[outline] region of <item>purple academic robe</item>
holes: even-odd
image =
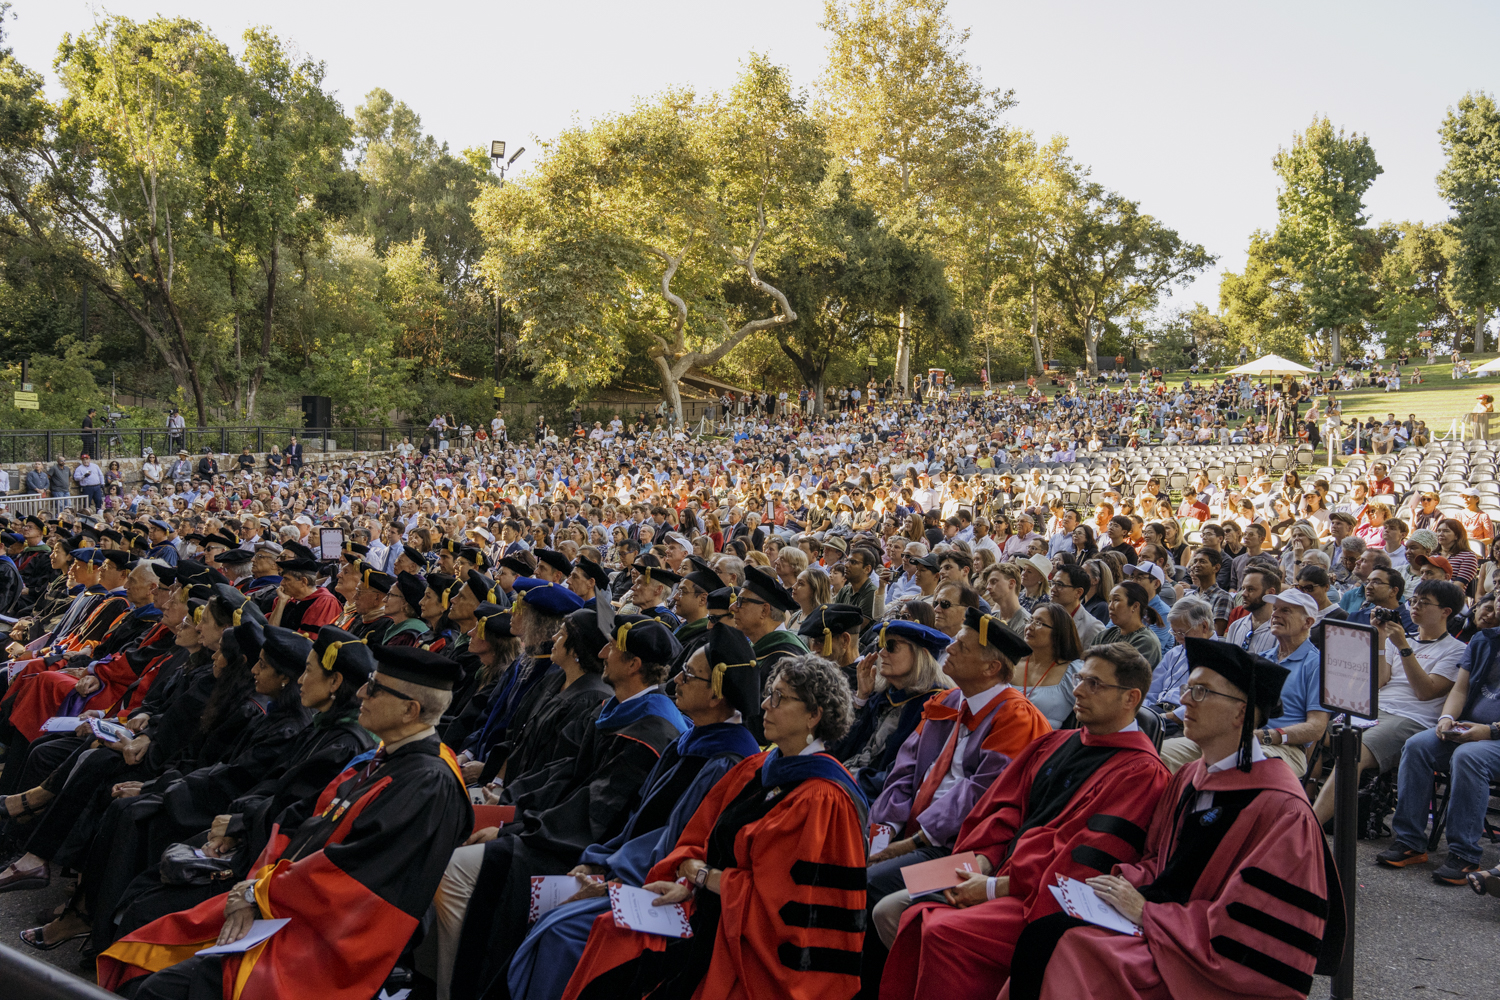
[[[997,696],[998,705],[980,719],[965,742],[962,758],[964,777],[931,802],[917,818],[919,825],[936,845],[951,846],[972,807],[1015,756],[1034,740],[1051,730],[1044,716],[1016,688],[1008,687]],[[922,722],[901,748],[880,796],[870,810],[870,822],[891,825],[899,838],[910,817],[912,805],[926,775],[938,759],[964,709],[964,695],[955,689],[934,696],[924,706]]]

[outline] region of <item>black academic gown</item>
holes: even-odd
[[[530,877],[535,874],[565,872],[576,864],[585,847],[611,839],[624,827],[642,785],[663,754],[688,726],[665,696],[653,691],[638,702],[610,703],[588,729],[576,755],[536,770],[504,788],[502,802],[517,805],[516,823],[508,824],[503,835],[485,845],[484,860],[470,899],[450,993],[451,1000],[475,1000],[487,984],[479,983],[485,949],[491,938],[493,914],[529,905]],[[494,983],[504,984],[504,968],[491,970]]]
[[[508,783],[555,761],[572,758],[581,744],[588,729],[604,704],[612,696],[609,688],[597,674],[583,674],[570,687],[562,688],[542,699],[517,735],[513,726],[508,735],[515,737],[491,751],[486,758],[481,783],[488,782],[505,766]],[[565,679],[559,671],[558,681]]]

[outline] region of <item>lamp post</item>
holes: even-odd
[[[521,147],[506,160],[507,143],[502,140],[492,140],[490,154],[492,166],[499,170],[501,188],[505,182],[505,175],[509,167],[526,152],[525,147]],[[498,287],[495,293],[496,325],[496,334],[494,356],[494,371],[496,382],[500,379],[502,370],[501,361],[503,338],[503,317]]]

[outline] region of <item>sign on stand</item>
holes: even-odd
[[[1372,626],[1325,619],[1320,681],[1322,704],[1332,715],[1344,717],[1332,725],[1331,732],[1336,767],[1333,853],[1343,889],[1347,932],[1344,954],[1332,981],[1330,994],[1333,1000],[1351,1000],[1354,995],[1354,949],[1356,920],[1357,863],[1358,763],[1361,753],[1362,729],[1352,724],[1351,717],[1372,720],[1378,717],[1378,631]]]

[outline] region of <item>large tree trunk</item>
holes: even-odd
[[[1086,362],[1088,374],[1092,377],[1097,376],[1098,372],[1097,340],[1091,320],[1086,318],[1084,322],[1083,339],[1086,355]]]
[[[1330,348],[1330,362],[1336,368],[1343,364],[1341,337],[1341,327],[1333,326],[1328,329]]]
[[[898,325],[898,338],[895,365],[895,376],[898,384],[905,388],[910,389],[910,359],[909,320],[907,308],[903,306],[900,311]]]
[[[279,234],[273,232],[272,237],[270,261],[266,279],[267,281],[265,302],[262,319],[262,333],[260,351],[256,369],[251,381],[248,397],[246,415],[248,419],[253,419],[258,391],[263,383],[271,345],[279,268]]]
[[[674,371],[675,366],[669,363],[665,355],[655,354],[651,358],[657,366],[661,377],[661,385],[663,398],[676,417],[677,426],[685,429],[684,417],[679,382],[681,376],[690,366],[683,365],[680,371]]]
[[[1476,320],[1474,327],[1474,351],[1476,354],[1483,353],[1485,349],[1484,345],[1485,327],[1486,318],[1482,313]]]
[[[1042,345],[1038,336],[1039,324],[1036,283],[1033,278],[1030,288],[1030,334],[1033,350],[1036,369],[1039,374],[1042,370],[1044,363]],[[991,372],[991,382],[995,380]]]

